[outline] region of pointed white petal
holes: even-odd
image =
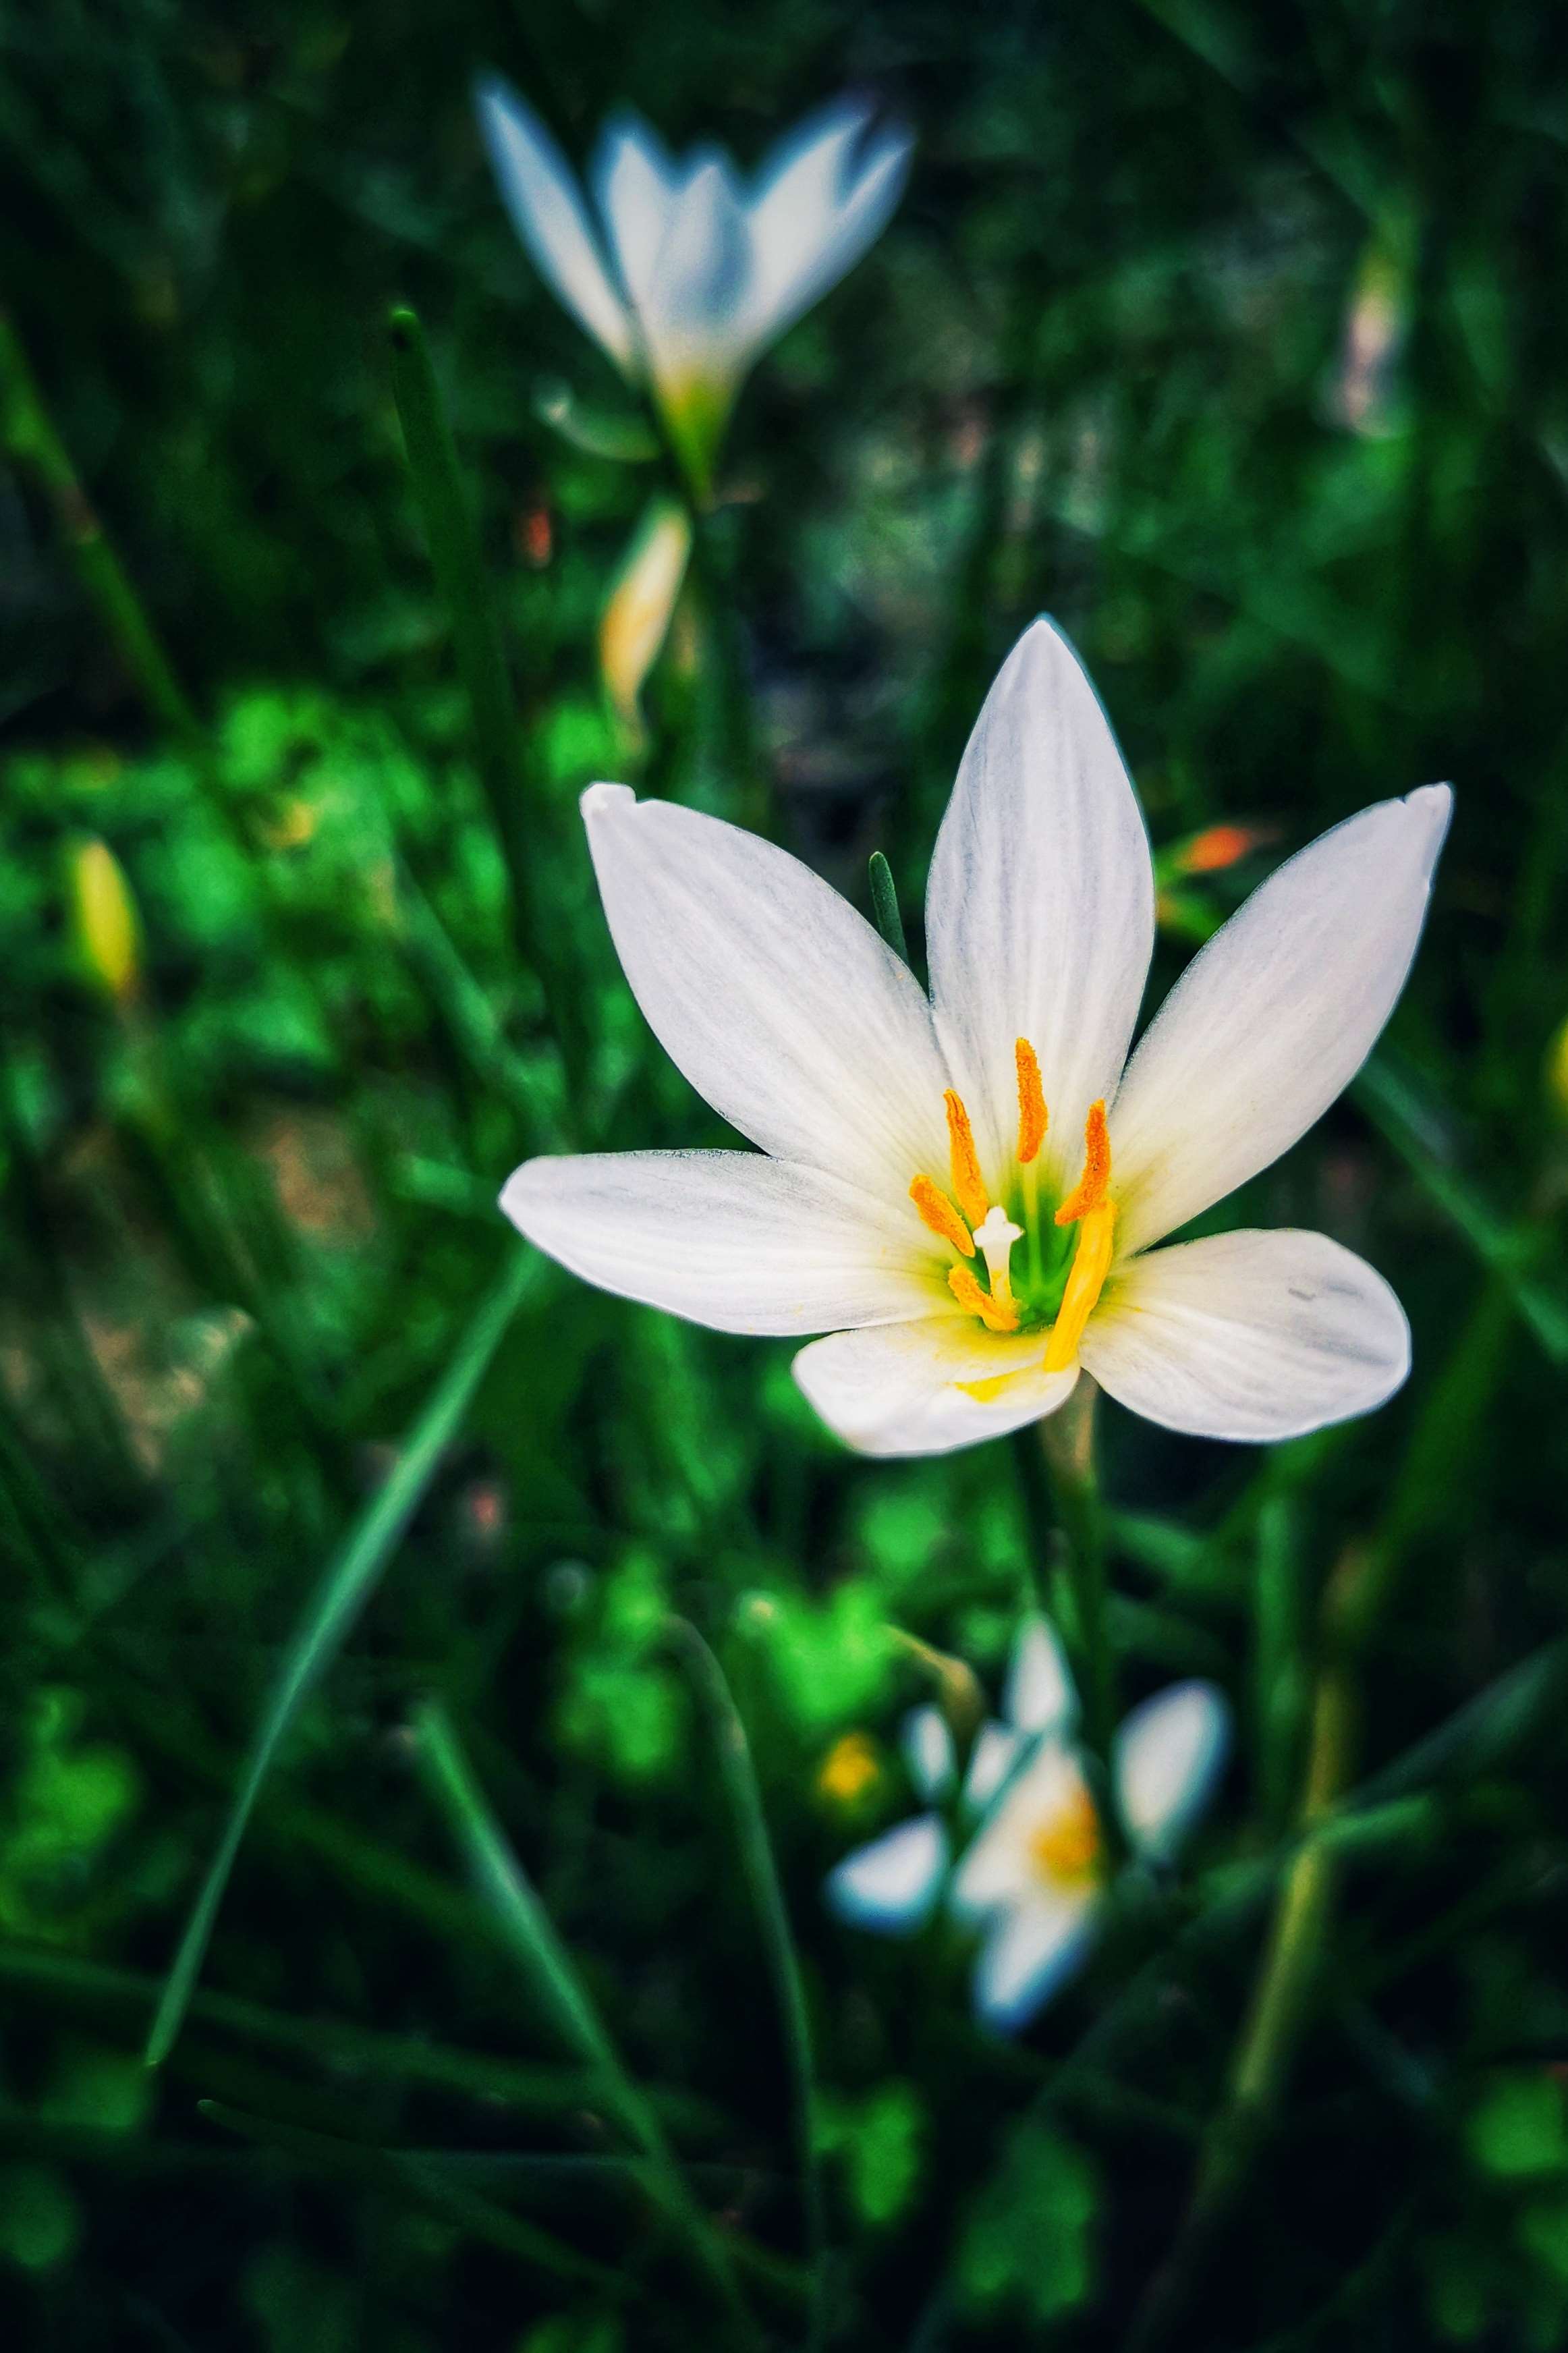
[[[1021,2031],[1086,1958],[1096,1932],[1100,1905],[1095,1890],[1072,1894],[1037,1895],[1001,1915],[987,1937],[975,1967],[973,1999],[977,2015],[984,2023],[1002,2033]]]
[[[1448,786],[1436,785],[1368,808],[1313,841],[1261,886],[1194,960],[1163,1003],[1128,1068],[1110,1121],[1113,1185],[1119,1204],[1118,1245],[1134,1252],[1179,1227],[1271,1163],[1313,1124],[1355,1076],[1393,1010],[1413,960],[1452,805]]]
[[[1049,1120],[1039,1173],[1061,1193],[1078,1180],[1083,1155],[1085,1117],[1092,1101],[1113,1094],[1136,1017],[1154,935],[1151,856],[1137,800],[1103,711],[1070,646],[1050,622],[1040,619],[1022,637],[992,688],[967,747],[932,859],[927,898],[928,955],[939,1033],[980,1100],[969,1102],[985,1166],[994,1176],[1013,1162],[1018,1123],[1015,1040],[1028,1038],[1039,1060]]]
[[[1230,1711],[1223,1694],[1209,1683],[1192,1681],[1169,1688],[1139,1705],[1123,1722],[1114,1742],[1113,1767],[1121,1812],[1133,1847],[1153,1859],[1167,1860],[1210,1802],[1225,1762],[1229,1742]]]
[[[884,124],[869,132],[870,111],[859,100],[841,99],[819,111],[772,150],[750,200],[753,270],[750,326],[757,343],[773,339],[850,269],[879,235],[902,195],[913,143],[900,125]]]
[[[896,1209],[823,1173],[743,1152],[672,1152],[541,1156],[513,1172],[500,1206],[529,1240],[596,1286],[724,1331],[792,1335],[902,1319],[935,1303],[928,1272]]]
[[[640,320],[655,380],[667,394],[678,394],[692,373],[724,381],[738,378],[751,352],[746,322],[751,275],[751,236],[739,185],[731,160],[715,149],[697,150],[671,199],[666,228],[651,267]]]
[[[969,1916],[983,1915],[1000,1907],[1013,1907],[1049,1886],[1034,1856],[1033,1842],[1039,1832],[1082,1806],[1087,1793],[1081,1768],[1073,1752],[1058,1740],[1047,1739],[1008,1787],[960,1862],[951,1893],[953,1910]]]
[[[630,987],[666,1051],[717,1112],[768,1153],[840,1175],[887,1199],[924,1243],[931,1243],[906,1194],[916,1173],[946,1170],[947,1143],[942,1092],[949,1082],[924,997],[911,973],[838,893],[786,852],[731,825],[661,800],[637,802],[626,787],[600,785],[583,795],[583,809],[607,920]]]
[[[656,132],[637,116],[627,111],[616,117],[604,127],[590,169],[590,182],[625,291],[635,311],[641,313],[647,301],[658,257],[671,224],[680,174]]]
[[[1027,1742],[1026,1736],[1012,1726],[990,1721],[982,1725],[972,1749],[962,1793],[963,1805],[971,1812],[984,1812],[1012,1771]]]
[[[1409,1331],[1403,1310],[1385,1281],[1356,1255],[1328,1238],[1309,1230],[1243,1230],[1153,1250],[1117,1270],[1082,1337],[1082,1366],[1124,1407],[1164,1426],[1200,1436],[1256,1442],[1285,1439],[1373,1409],[1400,1387],[1410,1367]]]
[[[952,1733],[940,1709],[928,1704],[908,1713],[901,1727],[900,1743],[910,1777],[919,1794],[930,1803],[944,1798],[955,1782],[956,1764]]]
[[[1062,1732],[1068,1728],[1077,1715],[1077,1697],[1068,1662],[1053,1626],[1043,1616],[1034,1612],[1024,1619],[1014,1644],[1004,1703],[1005,1714],[1011,1724],[1028,1734]]]
[[[867,1454],[896,1456],[946,1452],[1005,1434],[1054,1411],[1064,1402],[1077,1378],[1077,1367],[1049,1375],[1041,1370],[1042,1341],[990,1335],[968,1317],[935,1315],[924,1322],[884,1325],[879,1331],[845,1331],[812,1344],[794,1359],[795,1377],[817,1413],[846,1443]],[[979,1401],[956,1384],[1007,1377],[1005,1392],[992,1401]]]
[[[824,1885],[827,1903],[837,1917],[853,1926],[886,1934],[910,1934],[925,1924],[934,1909],[948,1862],[949,1848],[946,1829],[938,1816],[930,1814],[908,1820],[848,1855],[830,1873]]]
[[[479,120],[503,199],[516,230],[545,280],[624,371],[634,372],[637,363],[631,322],[608,273],[595,232],[568,164],[543,122],[509,86],[496,77],[481,81],[476,93]]]

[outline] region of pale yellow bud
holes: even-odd
[[[66,877],[69,919],[82,969],[97,989],[118,1007],[128,1008],[140,994],[142,965],[142,935],[140,921],[127,878],[110,847],[99,838],[78,840],[68,851]]]
[[[618,716],[633,732],[641,733],[641,691],[664,643],[686,574],[692,543],[691,520],[683,506],[668,498],[651,503],[631,543],[606,603],[599,630],[600,662],[606,691]]]

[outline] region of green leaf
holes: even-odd
[[[1029,2122],[1016,2131],[996,2172],[973,2202],[958,2249],[955,2270],[964,2301],[983,2312],[1007,2307],[1042,2323],[1063,2316],[1086,2303],[1093,2291],[1095,2274],[1093,2226],[1100,2198],[1097,2179],[1089,2159],[1077,2147],[1046,2126]]]
[[[1500,2080],[1468,2120],[1467,2137],[1471,2155],[1486,2170],[1504,2178],[1526,2178],[1568,2172],[1568,2126],[1561,2085],[1546,2073],[1509,2075]]]

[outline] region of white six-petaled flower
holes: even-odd
[[[723,1331],[827,1335],[795,1356],[795,1378],[822,1418],[851,1446],[879,1456],[942,1452],[1013,1430],[1059,1409],[1084,1370],[1126,1407],[1173,1430],[1235,1440],[1279,1440],[1374,1408],[1406,1377],[1409,1328],[1390,1286],[1350,1250],[1317,1232],[1246,1230],[1152,1248],[1279,1157],[1336,1099],[1364,1060],[1400,995],[1423,923],[1452,797],[1439,785],[1363,809],[1284,863],[1196,955],[1126,1061],[1152,952],[1155,912],[1149,848],[1134,791],[1094,691],[1064,638],[1042,620],[1015,648],[981,712],[936,843],[925,905],[931,993],[840,894],[782,849],[718,819],[601,783],[582,798],[603,904],[624,970],[649,1025],[687,1078],[761,1152],[659,1152],[532,1159],[508,1180],[501,1206],[524,1235],[586,1281]]]
[[[1046,1620],[1026,1619],[1015,1643],[1002,1721],[985,1724],[973,1743],[958,1802],[960,1819],[984,1818],[954,1872],[948,1817],[957,1773],[950,1732],[936,1708],[918,1708],[905,1722],[903,1745],[911,1779],[929,1809],[849,1853],[828,1876],[825,1892],[831,1909],[847,1923],[883,1935],[908,1935],[927,1925],[942,1902],[983,1932],[973,1978],[974,2009],[983,2021],[1005,2032],[1020,2029],[1089,1955],[1110,1887],[1103,1828],[1074,1743],[1077,1699],[1058,1643]],[[1167,1864],[1213,1795],[1228,1744],[1229,1711],[1215,1686],[1193,1680],[1160,1692],[1131,1713],[1117,1733],[1111,1761],[1115,1800],[1131,1858],[1152,1864]]]
[[[630,381],[648,385],[691,477],[703,488],[735,394],[756,355],[846,273],[877,237],[898,203],[907,174],[911,142],[900,127],[874,123],[870,108],[848,97],[829,104],[777,143],[748,187],[723,150],[703,144],[675,159],[647,125],[627,112],[605,126],[589,174],[590,203],[543,122],[503,81],[489,78],[478,90],[479,120],[507,209],[542,276]]]

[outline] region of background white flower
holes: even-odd
[[[588,174],[589,202],[541,118],[501,79],[488,78],[477,92],[479,120],[505,204],[541,273],[630,381],[647,384],[694,481],[703,488],[735,394],[756,355],[852,267],[879,234],[901,195],[912,145],[902,128],[875,121],[869,106],[846,96],[825,107],[777,143],[748,186],[722,149],[704,144],[674,158],[650,127],[627,111],[605,125]]]
[[[1245,1441],[1291,1436],[1380,1405],[1409,1370],[1409,1329],[1389,1285],[1344,1247],[1320,1233],[1246,1231],[1151,1248],[1270,1163],[1321,1115],[1364,1060],[1396,1000],[1415,950],[1452,797],[1433,786],[1349,818],[1282,866],[1215,936],[1173,988],[1122,1072],[1153,944],[1152,867],[1134,792],[1094,692],[1064,638],[1042,620],[1016,647],[981,712],[935,848],[925,910],[931,994],[843,898],[784,851],[719,820],[604,784],[582,802],[605,913],[626,975],[652,1029],[694,1086],[762,1152],[650,1153],[532,1160],[507,1183],[501,1204],[523,1234],[588,1281],[725,1331],[830,1335],[795,1358],[796,1379],[826,1422],[861,1451],[886,1455],[942,1451],[1015,1430],[1058,1408],[1084,1368],[1125,1406],[1174,1430]]]

